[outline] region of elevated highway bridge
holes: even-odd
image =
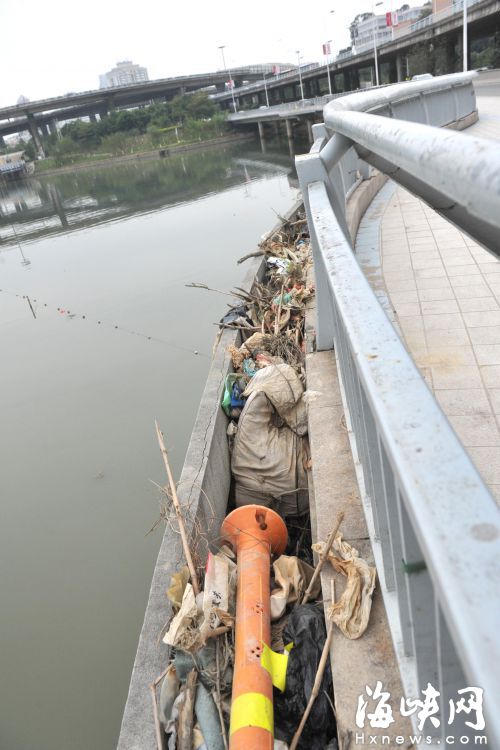
[[[177,95],[213,87],[222,92],[228,79],[228,71],[219,71],[160,79],[143,83],[89,91],[22,103],[0,108],[0,137],[29,130],[35,142],[39,141],[38,128],[47,133],[49,128],[54,132],[58,122],[87,116],[94,119],[96,115],[104,116],[114,109],[149,104],[153,101],[165,101]],[[231,74],[236,86],[240,88],[243,82],[261,80],[264,75],[271,72],[279,63],[269,63],[264,65],[246,66],[232,70]]]

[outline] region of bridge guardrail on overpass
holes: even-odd
[[[471,685],[484,689],[486,730],[491,746],[500,747],[500,719],[495,702],[500,692],[498,631],[500,603],[499,509],[381,307],[354,256],[346,224],[346,193],[354,186],[353,163],[361,176],[369,176],[368,161],[448,215],[471,235],[499,255],[500,210],[500,148],[490,142],[435,127],[475,118],[474,74],[459,74],[387,87],[382,90],[350,95],[328,103],[324,110],[324,125],[314,126],[316,139],[310,153],[296,159],[312,240],[316,281],[319,349],[335,349],[354,454],[361,467],[359,473],[374,552],[407,698],[422,699],[421,692],[429,683],[439,690],[443,708],[463,689]],[[444,709],[433,747],[444,744],[454,728],[447,726]],[[475,731],[466,725],[459,734],[474,743]]]

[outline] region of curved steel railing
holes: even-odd
[[[318,349],[335,348],[354,453],[361,467],[359,477],[387,610],[407,698],[416,699],[429,682],[439,690],[443,709],[432,746],[446,745],[448,700],[459,698],[457,691],[472,686],[482,688],[487,725],[483,732],[491,744],[500,747],[500,722],[495,699],[500,692],[498,624],[500,620],[500,513],[489,492],[377,300],[354,256],[345,221],[345,198],[354,162],[360,175],[368,176],[367,161],[417,193],[493,252],[500,251],[500,147],[490,142],[431,126],[447,125],[475,117],[476,107],[471,73],[390,86],[378,91],[351,95],[328,103],[324,110],[325,126],[315,126],[317,138],[311,152],[296,161],[311,233],[317,287]],[[459,731],[462,738],[474,745],[476,731],[466,724]]]

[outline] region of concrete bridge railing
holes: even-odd
[[[438,126],[460,127],[477,119],[473,74],[459,74],[387,87],[381,90],[350,95],[331,102],[324,107],[324,125],[314,125],[316,139],[310,153],[295,159],[312,237],[317,295],[318,325],[317,348],[336,350],[352,444],[383,593],[407,698],[420,699],[429,682],[441,694],[441,725],[435,729],[435,746],[446,744],[449,699],[459,699],[457,691],[472,686],[483,689],[486,729],[477,733],[488,736],[489,744],[500,747],[500,717],[495,704],[500,691],[500,644],[498,636],[500,601],[499,513],[496,504],[378,302],[354,256],[346,221],[346,195],[376,167],[421,197],[497,255],[500,251],[500,146]],[[459,733],[473,744],[476,731],[464,724]]]

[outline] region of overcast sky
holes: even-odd
[[[62,0],[0,0],[0,106],[15,104],[21,94],[32,100],[98,88],[99,75],[111,69],[117,61],[129,59],[147,68],[150,79],[222,69],[222,60],[219,45],[225,44],[226,63],[230,66],[279,61],[296,62],[299,49],[304,61],[322,61],[321,44],[332,38],[335,51],[349,44],[348,26],[357,13],[371,10],[371,0],[311,0],[282,2],[263,0],[202,2],[198,0],[134,0],[85,0],[77,4]],[[376,11],[384,12],[400,6],[401,2],[386,0]],[[420,5],[421,1],[409,0],[410,5]]]

